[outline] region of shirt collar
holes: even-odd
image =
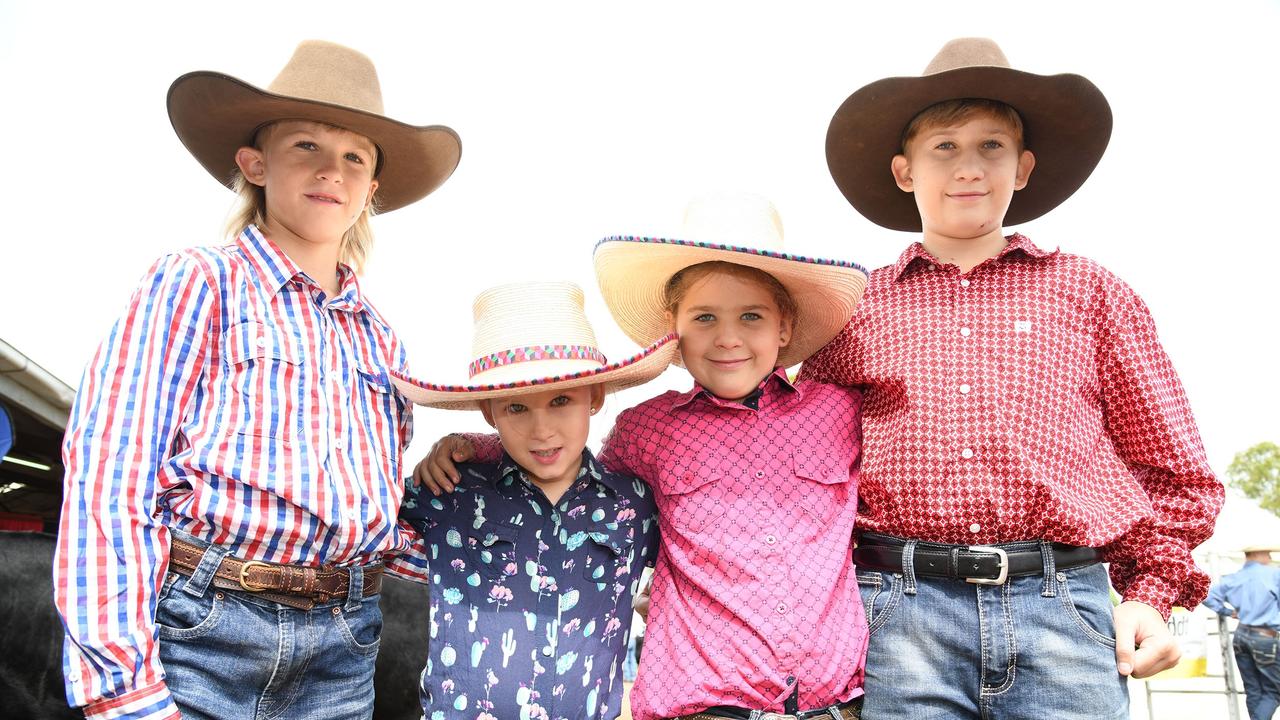
[[[680,395],[673,405],[672,409],[682,409],[701,397],[715,406],[737,409],[747,407],[755,410],[739,401],[725,400],[714,395],[695,382],[694,387],[690,390]],[[763,379],[751,396],[762,397],[772,389],[786,390],[792,393],[800,393],[799,389],[793,385],[787,375],[785,368],[779,367]]]
[[[250,224],[236,238],[235,244],[243,253],[265,287],[269,289],[272,295],[276,294],[290,281],[296,279],[300,282],[315,285],[314,281],[285,253],[261,232],[256,225]],[[339,279],[339,292],[329,303],[329,308],[354,312],[364,311],[365,307],[357,276],[349,266],[340,262],[338,267]]]
[[[1038,259],[1052,256],[1057,254],[1058,250],[1047,251],[1039,248],[1026,236],[1019,233],[1014,233],[1006,237],[1007,244],[993,259],[1001,261],[1014,252],[1018,252],[1030,257]],[[901,255],[893,267],[893,278],[896,282],[917,261],[934,266],[942,266],[940,262],[925,250],[922,242],[916,242],[907,248]]]
[[[577,480],[565,493],[566,498],[582,491],[594,480],[616,494],[621,494],[628,479],[605,470],[598,462],[589,449],[583,448],[582,461]],[[498,465],[494,480],[495,486],[500,490],[506,489],[509,494],[523,494],[524,490],[532,491],[533,485],[526,472],[504,451]]]

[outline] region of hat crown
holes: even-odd
[[[682,237],[688,241],[753,248],[761,250],[779,251],[783,250],[783,230],[780,216],[773,204],[762,196],[746,193],[725,193],[703,196],[692,201],[687,205],[684,216]]]
[[[470,377],[479,379],[500,369],[506,382],[512,381],[510,365],[526,364],[527,370],[518,371],[528,379],[544,378],[546,371],[527,366],[541,360],[554,361],[565,367],[560,371],[576,371],[605,365],[604,358],[599,352],[595,334],[585,315],[583,290],[572,282],[523,282],[496,286],[480,293],[473,302],[473,361],[470,368]]]
[[[267,88],[271,92],[280,95],[334,104],[379,115],[383,115],[383,102],[376,70],[370,58],[356,50],[334,43],[317,40],[307,40],[299,44],[290,60]]]
[[[931,75],[961,68],[985,66],[1011,68],[1010,64],[1003,52],[993,40],[986,38],[959,38],[947,42],[925,69],[923,75]]]

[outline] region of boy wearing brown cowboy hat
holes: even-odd
[[[586,447],[590,419],[602,405],[606,393],[648,382],[670,365],[678,346],[673,335],[662,338],[634,356],[610,363],[601,354],[583,309],[583,293],[576,284],[559,282],[526,282],[494,287],[479,294],[474,301],[475,330],[469,382],[459,385],[438,385],[396,376],[394,382],[415,403],[442,409],[479,410],[500,436],[501,458],[495,462],[460,465],[460,483],[451,494],[437,498],[423,487],[410,487],[400,516],[419,530],[427,549],[420,566],[431,579],[431,651],[419,685],[424,717],[492,720],[511,718],[615,718],[622,707],[622,670],[632,619],[632,599],[645,566],[652,566],[658,553],[658,524],[653,491],[640,479],[604,468]]]
[[[870,631],[864,717],[1128,718],[1125,675],[1146,676],[1175,663],[1179,654],[1164,622],[1173,604],[1192,607],[1206,595],[1208,577],[1194,565],[1189,551],[1210,534],[1224,494],[1208,465],[1182,386],[1157,338],[1148,309],[1127,285],[1089,259],[1037,247],[1024,234],[1004,234],[1003,225],[1036,219],[1072,195],[1098,163],[1109,138],[1112,118],[1105,98],[1089,80],[1076,75],[1041,76],[1013,69],[990,39],[960,39],[947,44],[921,76],[881,79],[854,92],[834,114],[826,143],[829,166],[837,185],[858,211],[884,228],[923,233],[895,264],[873,272],[865,297],[842,334],[803,365],[802,377],[861,386],[865,394],[857,566]],[[1113,613],[1104,561],[1123,600]]]
[[[304,41],[267,91],[215,72],[194,72],[176,79],[167,96],[170,119],[180,139],[216,180],[237,190],[241,203],[228,246],[182,250],[156,262],[86,370],[64,443],[65,489],[55,567],[55,598],[66,628],[64,662],[68,699],[92,718],[368,718],[381,619],[377,600],[384,556],[409,548],[409,534],[397,526],[402,455],[411,435],[411,409],[390,383],[389,370],[406,368],[405,354],[395,334],[364,296],[355,276],[371,243],[368,217],[413,203],[444,183],[457,165],[461,148],[456,133],[443,126],[412,126],[384,117],[376,74],[369,58],[337,44]]]

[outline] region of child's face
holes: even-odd
[[[338,243],[371,200],[378,183],[373,178],[377,158],[375,146],[364,136],[315,122],[290,120],[276,123],[264,130],[259,142],[261,149],[246,147],[237,152],[237,163],[248,181],[265,188],[268,230],[277,241],[281,236],[319,244]]]
[[[595,385],[488,400],[480,405],[487,422],[497,430],[504,450],[537,482],[552,484],[572,481],[578,473],[582,452],[587,442],[590,415],[603,403],[603,386]]]
[[[681,300],[672,319],[675,331],[680,334],[679,344],[685,366],[701,386],[722,399],[737,401],[747,397],[774,368],[780,349],[790,341],[791,321],[782,315],[770,290],[757,283],[721,273],[714,273],[693,283]]]
[[[1014,192],[1025,187],[1034,164],[1034,156],[1028,151],[1020,150],[1012,129],[1003,121],[980,114],[951,127],[926,127],[909,142],[905,154],[893,157],[892,168],[896,183],[904,191],[913,193],[921,218],[926,239],[968,240],[1001,233],[1003,220]]]

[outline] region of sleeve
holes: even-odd
[[[804,361],[797,377],[797,382],[805,380],[844,386],[856,385],[861,382],[854,371],[855,341],[856,336],[854,325],[858,318],[856,314],[837,335],[825,346]]]
[[[482,463],[494,463],[501,460],[503,451],[499,437],[496,433],[481,434],[477,433],[461,433],[460,436],[472,443],[474,454],[471,462]]]
[[[220,299],[198,259],[187,255],[172,255],[156,262],[84,372],[64,441],[64,492],[54,569],[55,602],[66,629],[63,670],[70,704],[84,707],[88,718],[175,718],[179,715],[165,684],[158,655],[154,617],[160,580],[168,562],[168,533],[157,517],[157,497],[177,484],[165,466],[181,444],[180,427],[192,414],[208,355],[207,339],[213,335],[210,325]]]
[[[1225,598],[1226,590],[1222,581],[1212,585],[1209,591],[1208,596],[1202,603],[1207,607],[1220,615],[1231,616],[1232,610]]]
[[[1105,425],[1119,457],[1125,462],[1150,500],[1151,521],[1140,522],[1106,549],[1113,585],[1124,598],[1149,604],[1168,618],[1173,604],[1193,609],[1205,597],[1210,583],[1207,575],[1195,565],[1190,551],[1211,535],[1225,492],[1209,465],[1183,386],[1159,341],[1149,310],[1135,293],[1116,278],[1104,280],[1097,359]]]
[[[429,528],[428,516],[433,512],[433,506],[441,503],[440,499],[435,498],[421,487],[414,484],[410,478],[405,480],[405,492],[401,505],[399,516],[399,528],[410,540],[410,545],[404,552],[386,559],[385,567],[388,572],[404,579],[429,585],[430,577],[430,556],[426,539]]]
[[[643,412],[643,406],[623,411],[617,418],[614,426],[604,438],[597,460],[610,472],[641,478],[652,486],[656,480],[651,464],[645,461],[634,441],[637,436],[636,418],[638,413]]]

